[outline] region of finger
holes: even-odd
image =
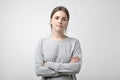
[[[72,57],[72,59],[77,59],[75,58],[80,59],[79,57],[75,56],[76,57]]]
[[[73,58],[76,60],[80,60],[80,58]]]

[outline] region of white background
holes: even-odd
[[[120,0],[30,0],[0,0],[0,80],[40,80],[40,77],[36,77],[34,70],[34,53],[36,44],[39,39],[49,36],[51,32],[50,30],[49,21],[51,11],[57,6],[63,6],[67,7],[70,13],[70,20],[67,32],[67,35],[72,37],[77,38],[80,40],[83,56],[83,64],[80,72],[77,76],[78,80],[120,80],[120,47]]]

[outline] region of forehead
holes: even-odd
[[[58,11],[56,12],[55,12],[53,16],[56,17],[54,16],[66,17],[67,17],[66,13],[63,11]]]

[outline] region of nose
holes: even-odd
[[[58,19],[58,23],[62,24],[62,19]]]

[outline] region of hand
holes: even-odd
[[[46,66],[47,65],[47,61],[44,61],[43,66]]]
[[[72,57],[70,61],[70,63],[75,63],[80,61],[80,58],[76,56],[77,57]]]

